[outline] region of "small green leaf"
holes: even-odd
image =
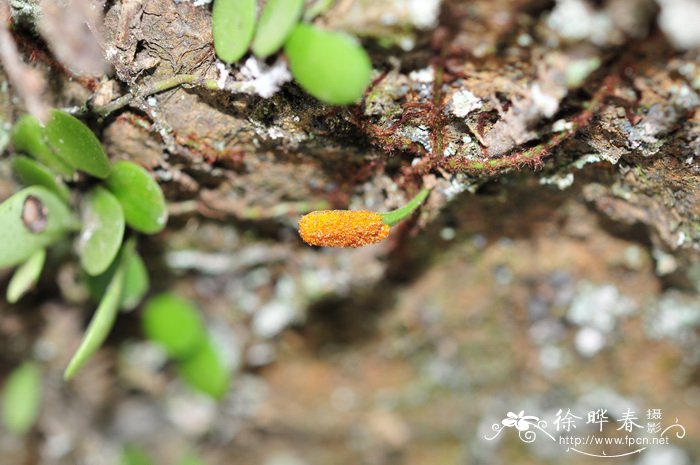
[[[90,275],[95,276],[104,272],[114,260],[118,253],[123,239],[125,228],[124,214],[120,203],[110,192],[102,187],[98,186],[85,199],[83,214],[83,227],[79,238],[77,247],[83,269]]]
[[[369,57],[361,45],[352,38],[342,33],[322,30],[310,25],[300,24],[295,27],[285,46],[285,52],[289,60],[290,69],[295,79],[308,93],[324,102],[341,105],[354,103],[362,97],[370,81],[372,67]]]
[[[180,375],[185,382],[195,389],[215,399],[220,399],[227,392],[230,381],[230,374],[228,369],[224,365],[220,355],[211,341],[207,340],[194,355],[180,362],[178,366]]]
[[[304,0],[268,0],[263,9],[260,17],[252,46],[253,52],[259,57],[264,58],[278,51],[282,46],[301,16]]]
[[[144,233],[153,234],[162,230],[167,222],[167,209],[163,194],[158,184],[145,169],[131,162],[125,161],[118,161],[113,166],[111,175],[106,179],[106,185],[119,201],[122,206],[127,224],[134,229]]]
[[[59,158],[51,149],[47,144],[44,137],[44,129],[36,118],[30,115],[24,115],[18,119],[13,128],[12,137],[13,144],[16,150],[28,154],[57,173],[68,178],[76,172],[74,168]]]
[[[188,453],[188,454],[182,457],[178,463],[177,461],[177,465],[206,465],[206,463],[199,457],[193,453]]]
[[[257,4],[256,0],[215,0],[212,12],[212,31],[216,53],[222,61],[229,64],[237,61],[245,55],[253,37],[255,27]]]
[[[98,307],[93,316],[80,345],[70,362],[64,373],[64,379],[68,380],[72,378],[78,371],[100,347],[106,339],[114,323],[119,307],[124,279],[124,263],[121,262],[113,276],[111,281]]]
[[[147,338],[163,347],[171,358],[185,358],[197,352],[206,340],[206,332],[196,307],[190,302],[172,294],[164,293],[150,299],[146,304],[142,318],[142,328]]]
[[[31,429],[37,417],[41,401],[41,373],[39,368],[34,362],[25,362],[11,373],[6,382],[3,395],[3,421],[8,430],[16,434],[25,434]]]
[[[147,452],[147,451],[137,446],[132,445],[128,445],[123,448],[120,463],[120,465],[154,465],[154,461]]]
[[[70,197],[70,191],[60,178],[48,169],[39,163],[29,158],[21,156],[15,156],[12,160],[12,168],[19,181],[26,186],[37,185],[45,187],[55,193],[67,203]]]
[[[32,186],[22,190],[0,204],[0,268],[17,265],[26,261],[38,250],[46,247],[65,236],[67,232],[77,229],[79,224],[63,201],[52,192],[41,186]]]
[[[7,289],[7,301],[12,304],[16,303],[25,293],[32,289],[38,280],[44,265],[46,254],[45,249],[39,249],[23,264],[14,272]]]
[[[51,117],[45,128],[45,134],[50,146],[58,155],[64,161],[70,165],[95,177],[103,179],[110,175],[110,162],[100,142],[92,131],[82,122],[70,114],[57,110],[51,110]]]
[[[395,210],[388,212],[379,214],[382,218],[382,222],[390,226],[394,226],[395,225],[409,216],[424,202],[431,190],[424,187],[419,193],[404,206]]]
[[[140,255],[132,247],[126,259],[127,260],[124,281],[124,286],[122,295],[120,308],[127,310],[132,310],[139,304],[148,290],[150,283],[147,269]]]

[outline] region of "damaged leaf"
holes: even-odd
[[[79,224],[63,201],[57,196],[46,188],[39,186],[33,186],[24,189],[3,202],[0,207],[0,268],[12,266],[25,262],[38,250],[44,248],[62,238],[67,232],[77,229]]]

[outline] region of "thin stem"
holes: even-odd
[[[404,206],[393,211],[382,213],[378,213],[382,218],[382,222],[392,227],[409,216],[424,202],[430,192],[429,188],[423,188],[417,195]]]
[[[102,106],[92,108],[94,112],[103,117],[129,104],[136,98],[143,98],[186,84],[197,84],[208,89],[216,89],[219,87],[214,79],[205,79],[193,74],[182,74],[173,76],[169,78],[149,84],[122,96]]]

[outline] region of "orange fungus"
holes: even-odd
[[[300,219],[298,225],[300,237],[306,242],[311,245],[331,247],[360,247],[378,242],[386,238],[389,233],[389,226],[382,222],[382,218],[379,214],[369,211],[323,210],[309,213]]]

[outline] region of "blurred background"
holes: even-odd
[[[39,383],[37,419],[21,434],[0,426],[0,465],[73,465],[562,464],[690,465],[700,463],[700,103],[700,4],[694,0],[604,0],[390,1],[338,0],[316,22],[358,36],[372,57],[376,82],[361,104],[342,109],[321,104],[288,83],[273,98],[180,87],[126,107],[106,118],[85,117],[113,159],[131,160],[149,169],[166,194],[171,219],[163,233],[137,240],[151,282],[144,305],[120,313],[105,345],[70,382],[62,378],[96,306],[67,240],[50,253],[37,288],[13,306],[0,300],[0,386],[5,386],[22,363],[31,362]],[[106,71],[86,57],[88,72],[68,69],[76,50],[58,51],[52,41],[67,33],[78,43],[96,40],[46,26],[58,13],[41,15],[42,1],[11,0],[7,25],[21,60],[46,82],[38,103],[66,109],[106,92],[108,101],[151,78],[191,70],[216,78],[208,2],[129,0],[69,2],[66,11],[90,17],[102,48],[117,47]],[[395,227],[386,242],[358,249],[315,248],[303,244],[294,228],[300,215],[318,207],[386,211],[401,205],[422,182],[434,189],[417,215]],[[188,374],[144,331],[144,308],[163,292],[180,299],[201,317],[216,360]],[[528,165],[478,172],[440,161],[519,153],[533,147],[545,147]],[[4,135],[30,105],[16,82],[9,82],[7,55],[3,55],[0,101]],[[652,437],[674,423],[683,426],[668,431],[669,444],[646,446],[566,446],[559,437]],[[0,161],[0,199],[20,189],[10,173],[10,145]],[[569,432],[554,422],[568,411],[579,417]],[[607,410],[607,424],[587,423],[589,411]],[[1,270],[3,294],[13,270]],[[638,427],[624,431],[631,412]],[[18,403],[4,401],[5,418]],[[509,414],[536,418],[509,422]]]

